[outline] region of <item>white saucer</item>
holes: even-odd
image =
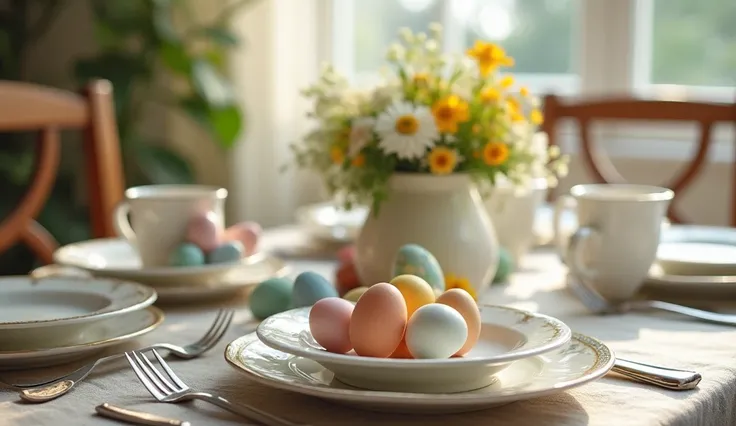
[[[480,338],[477,344],[466,356],[446,359],[403,359],[360,357],[352,352],[344,355],[327,352],[314,340],[309,329],[309,307],[290,310],[270,317],[261,322],[257,329],[257,335],[263,343],[275,349],[314,360],[335,373],[342,382],[366,389],[389,391],[434,393],[462,392],[487,386],[494,380],[493,375],[508,367],[511,362],[553,350],[567,344],[571,336],[571,330],[559,320],[543,315],[500,306],[483,305],[481,309],[482,326]]]
[[[658,248],[657,257],[657,262],[668,275],[701,276],[736,275],[736,228],[705,226],[677,225],[672,227],[662,235],[662,240]]]
[[[600,341],[576,333],[568,344],[561,348],[541,355],[522,359],[513,363],[497,375],[497,380],[489,386],[469,392],[445,394],[409,393],[373,391],[353,388],[335,379],[333,373],[314,361],[272,349],[259,341],[254,332],[231,342],[225,350],[225,357],[229,364],[252,380],[266,386],[312,396],[373,411],[431,414],[436,413],[455,413],[481,410],[508,403],[556,394],[602,377],[612,368],[614,360],[612,352]]]
[[[99,279],[93,278],[81,280],[77,278],[61,277],[33,278],[28,276],[0,277],[0,350],[30,348],[38,341],[45,340],[55,345],[62,345],[74,341],[90,327],[98,321],[150,306],[158,298],[154,289],[137,283],[107,279]]]
[[[164,321],[164,313],[153,305],[144,309],[133,311],[122,315],[105,319],[95,323],[88,329],[83,338],[72,344],[58,346],[50,344],[50,342],[41,342],[39,348],[28,350],[0,350],[0,369],[22,369],[64,364],[79,359],[89,356],[105,348],[131,340],[152,331]]]
[[[297,223],[302,226],[311,234],[317,237],[325,240],[344,243],[354,241],[357,237],[369,211],[368,207],[362,206],[356,206],[351,210],[347,211],[338,207],[335,203],[328,202],[303,206],[297,209],[296,214]]]

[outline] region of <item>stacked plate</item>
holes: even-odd
[[[73,275],[91,276],[133,281],[154,287],[159,296],[159,300],[167,302],[188,301],[221,296],[237,292],[269,278],[284,276],[288,273],[287,267],[282,260],[265,253],[257,253],[238,262],[187,267],[143,268],[136,249],[125,239],[96,239],[64,246],[55,252],[53,258],[56,265],[40,268],[34,272],[34,276]]]
[[[0,368],[27,368],[59,364],[87,356],[98,350],[136,338],[155,329],[163,320],[163,313],[152,305],[157,299],[157,293],[151,288],[137,283],[107,279],[54,277],[38,279],[24,276],[0,278]]]
[[[226,348],[225,357],[230,364],[253,380],[268,386],[378,411],[444,413],[478,410],[506,403],[552,394],[581,385],[605,375],[611,368],[614,360],[611,351],[599,341],[579,334],[573,334],[565,324],[552,317],[499,306],[481,306],[482,328],[479,342],[466,356],[446,359],[393,359],[361,357],[351,352],[345,355],[329,353],[314,341],[309,330],[309,308],[300,308],[272,316],[261,323],[256,332],[237,339]]]

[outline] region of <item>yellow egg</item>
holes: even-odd
[[[357,303],[358,299],[368,290],[368,287],[357,287],[353,289],[352,289],[342,296],[343,299]]]
[[[427,304],[434,303],[436,298],[432,287],[423,279],[414,275],[406,274],[394,277],[390,282],[393,285],[400,291],[405,300],[407,308],[407,312],[409,317],[419,308]]]

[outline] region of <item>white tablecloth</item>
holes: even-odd
[[[589,425],[680,425],[687,426],[736,424],[736,369],[734,365],[736,350],[736,329],[688,321],[678,317],[649,314],[629,314],[622,316],[598,317],[590,315],[563,288],[564,269],[552,253],[541,251],[528,255],[510,284],[495,286],[481,298],[483,303],[504,304],[557,316],[567,322],[574,330],[602,339],[620,356],[640,361],[696,370],[704,377],[698,389],[685,392],[668,391],[611,376],[556,396],[511,404],[490,410],[465,414],[416,416],[374,413],[340,406],[313,398],[271,389],[252,383],[228,366],[223,357],[224,348],[229,341],[254,329],[255,324],[242,298],[226,302],[239,308],[236,319],[227,336],[218,346],[202,358],[186,361],[172,361],[173,367],[184,381],[196,389],[213,392],[235,401],[246,401],[290,418],[314,425],[492,425],[496,426]],[[125,362],[120,362],[100,369],[69,394],[57,400],[40,405],[23,404],[12,391],[0,390],[0,426],[100,426],[116,423],[94,415],[94,406],[106,402],[190,421],[194,425],[233,425],[247,423],[242,419],[205,403],[197,402],[177,405],[156,403],[136,378]],[[185,344],[196,340],[207,328],[218,306],[163,307],[168,317],[163,325],[138,343],[168,342]],[[61,374],[76,367],[80,363],[45,370],[2,373],[3,378],[27,380]],[[309,268],[332,278],[335,264],[328,260],[291,261],[294,275]],[[130,349],[133,345],[113,350]]]

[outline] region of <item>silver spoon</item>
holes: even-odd
[[[577,298],[592,312],[602,314],[618,314],[633,311],[657,310],[680,314],[707,322],[724,325],[736,326],[736,315],[721,314],[697,309],[662,301],[648,300],[642,300],[628,301],[614,304],[608,301],[593,288],[585,283],[582,279],[575,277],[571,274],[568,278],[567,283],[568,287]]]

